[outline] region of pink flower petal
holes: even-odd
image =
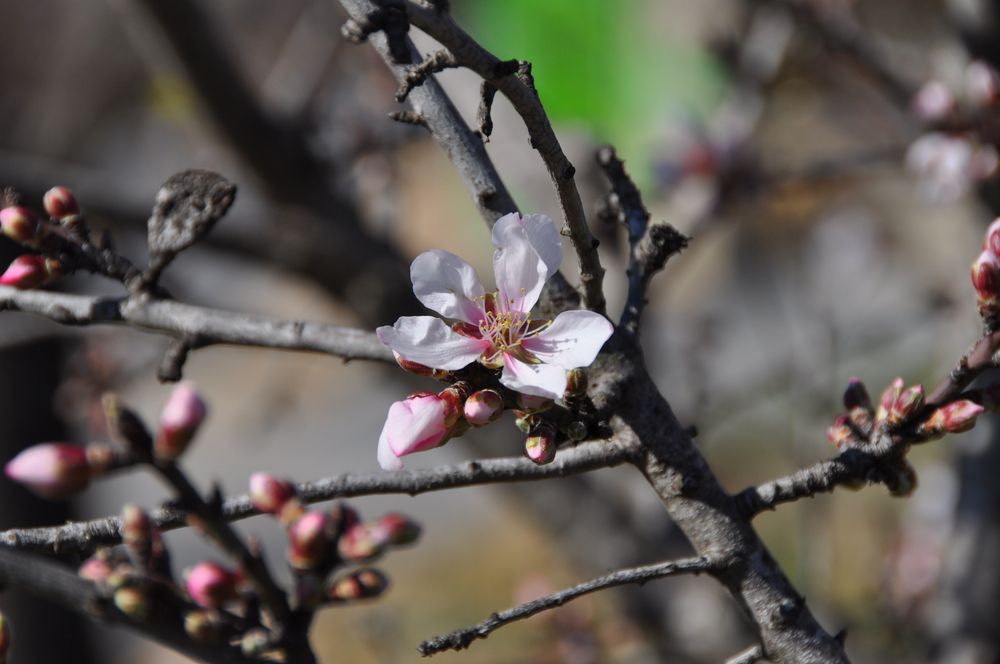
[[[554,364],[566,370],[590,365],[613,332],[613,326],[604,316],[585,310],[575,310],[560,313],[549,327],[536,336],[522,341],[522,346],[544,363]]]
[[[423,305],[447,318],[456,319],[477,325],[483,317],[482,300],[485,291],[474,269],[462,259],[454,254],[441,250],[432,250],[421,254],[413,261],[410,272],[414,293]]]
[[[377,328],[376,333],[382,342],[406,360],[424,365],[435,369],[450,370],[460,369],[475,361],[489,345],[487,341],[459,335],[440,319],[428,316],[400,317],[393,326],[384,326]]]
[[[494,224],[492,237],[494,245],[499,249],[503,244],[505,235],[512,224],[519,224],[525,229],[529,242],[546,265],[546,279],[550,278],[559,268],[562,259],[561,242],[559,232],[551,218],[543,214],[530,214],[521,216],[517,213],[512,213],[502,217]]]
[[[556,399],[561,398],[565,392],[567,377],[567,371],[562,367],[551,364],[529,364],[522,362],[508,354],[504,354],[504,367],[500,382],[507,387],[515,391],[525,394]]]
[[[527,231],[521,223],[506,223],[498,229],[499,223],[494,228],[494,241],[497,247],[493,258],[495,277],[499,295],[498,306],[502,312],[528,312],[537,301],[546,278],[547,272],[546,265],[529,241]]]

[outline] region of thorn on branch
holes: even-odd
[[[484,142],[488,142],[493,130],[493,123],[491,113],[492,106],[497,90],[496,86],[489,81],[483,79],[480,89],[480,103],[477,112],[477,125]]]
[[[353,43],[358,44],[365,42],[371,34],[380,31],[384,32],[392,59],[395,64],[412,64],[412,58],[411,51],[406,39],[409,28],[409,20],[404,8],[394,4],[388,4],[381,7],[359,20],[349,19],[344,23],[341,29],[342,35]]]
[[[388,117],[393,120],[398,122],[428,128],[426,118],[421,114],[415,111],[409,110],[405,110],[403,111],[396,111],[388,113]]]
[[[398,102],[403,102],[414,88],[420,86],[431,75],[450,68],[456,68],[460,66],[451,52],[445,49],[441,49],[430,55],[420,63],[409,69],[398,90],[395,97]]]

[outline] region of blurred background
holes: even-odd
[[[456,19],[498,57],[531,60],[537,88],[573,164],[602,249],[611,311],[620,312],[624,292],[625,234],[600,215],[607,190],[593,156],[599,144],[614,144],[653,212],[694,238],[655,283],[643,333],[652,372],[684,423],[697,426],[699,444],[726,488],[737,492],[834,453],[824,439],[849,376],[858,375],[875,395],[896,375],[932,386],[980,333],[967,268],[996,209],[994,135],[950,121],[959,108],[982,118],[996,113],[993,75],[969,73],[972,61],[1000,59],[1000,27],[988,1],[684,0],[451,0]],[[342,9],[331,0],[0,1],[0,181],[38,209],[43,191],[59,183],[73,188],[93,226],[108,229],[128,255],[143,259],[146,221],[158,186],[177,170],[207,167],[238,183],[237,203],[205,243],[186,252],[165,275],[165,285],[179,300],[227,309],[370,328],[419,311],[406,275],[412,256],[434,247],[466,257],[491,282],[488,232],[447,159],[422,128],[392,122],[395,84],[373,50],[341,39]],[[880,487],[802,501],[756,519],[762,536],[829,631],[848,629],[847,648],[855,662],[1000,662],[1000,496],[992,485],[1000,467],[991,421],[973,432],[914,450],[920,486],[910,500],[893,499]],[[685,554],[687,546],[637,473],[619,469],[550,483],[351,501],[369,518],[394,509],[416,516],[426,527],[422,543],[382,561],[394,584],[386,598],[369,605],[324,611],[312,637],[323,662],[411,662],[419,640],[478,621],[498,609],[620,567]],[[376,471],[375,444],[388,404],[424,384],[391,368],[269,351],[213,347],[193,353],[184,370],[209,399],[212,418],[184,463],[203,487],[217,479],[230,494],[245,491],[248,474],[264,469],[304,481],[351,470]],[[441,662],[718,662],[752,642],[753,635],[727,595],[711,580],[678,578],[596,596],[502,630]],[[36,441],[101,438],[100,393],[113,389],[152,421],[170,390],[154,377],[167,340],[127,329],[70,329],[9,312],[0,323],[0,444],[5,459]],[[13,662],[177,662],[185,659],[125,633],[82,622],[11,590],[0,601],[14,628]],[[96,485],[70,504],[44,503],[1,481],[2,527],[50,524],[116,513],[126,500],[153,508],[167,496],[153,477],[131,473]],[[488,151],[522,210],[559,214],[548,178],[510,106],[498,97]],[[412,468],[520,451],[521,439],[508,417],[433,452],[406,458]],[[451,69],[438,77],[464,117],[474,124],[480,82],[471,73]],[[215,553],[190,532],[167,534],[178,570]],[[282,559],[280,530],[271,520],[251,519],[239,527],[262,538],[274,563]],[[117,293],[116,285],[78,274],[56,286],[74,292]],[[413,31],[421,53],[436,45]],[[571,250],[563,271],[574,280]],[[17,255],[4,239],[2,259]]]

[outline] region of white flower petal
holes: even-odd
[[[508,354],[504,354],[504,367],[500,382],[507,387],[520,393],[556,399],[561,399],[565,392],[567,379],[567,371],[558,365],[549,364],[526,364]]]
[[[400,317],[393,326],[384,326],[377,328],[376,333],[382,342],[405,359],[436,369],[453,370],[463,368],[475,360],[489,345],[487,341],[467,337],[457,334],[441,319],[428,316]]]
[[[497,220],[493,228],[492,237],[494,245],[499,249],[503,244],[505,236],[511,225],[522,225],[527,233],[527,238],[546,266],[546,279],[550,278],[560,267],[562,255],[560,234],[553,220],[544,214],[530,214],[522,216],[517,213],[511,213]]]
[[[545,363],[554,364],[566,369],[588,366],[593,362],[602,347],[613,332],[613,325],[604,316],[585,310],[565,311],[558,315],[550,326],[534,337],[522,340],[521,346]]]
[[[529,241],[527,230],[522,224],[515,222],[501,224],[499,220],[494,227],[493,239],[496,246],[493,259],[496,282],[499,293],[498,307],[504,312],[513,311],[528,312],[537,301],[548,272],[546,265]],[[501,221],[509,218],[505,216]]]
[[[447,318],[457,319],[476,325],[483,316],[481,302],[485,291],[474,269],[466,262],[455,254],[442,250],[432,250],[420,254],[411,265],[410,274],[414,292],[419,301],[430,309]]]
[[[388,442],[387,429],[388,421],[383,429],[379,439],[377,453],[377,459],[380,466],[383,470],[390,471],[396,471],[402,469],[403,465],[399,458],[393,452]]]

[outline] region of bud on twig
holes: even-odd
[[[297,569],[307,570],[316,568],[326,561],[332,540],[331,525],[330,519],[325,513],[317,511],[310,511],[299,518],[288,528],[289,547],[287,556],[289,564]]]
[[[387,546],[403,546],[416,542],[422,532],[419,524],[404,515],[396,513],[390,513],[382,516],[376,523],[374,529],[378,531],[378,536]]]
[[[490,389],[475,391],[464,403],[464,415],[466,420],[470,425],[478,427],[484,426],[497,420],[503,412],[503,399],[499,392]]]
[[[994,68],[981,60],[975,60],[968,65],[964,73],[964,93],[968,102],[974,106],[982,108],[987,108],[995,104],[1000,97],[1000,78]]]
[[[887,418],[890,410],[902,391],[904,384],[902,377],[897,377],[882,393],[877,411],[876,410],[875,423],[876,427],[881,426]]]
[[[960,433],[970,430],[975,426],[978,416],[985,411],[984,407],[969,400],[958,400],[935,410],[919,428],[918,433],[932,438],[942,436],[946,433]]]
[[[971,267],[971,280],[976,291],[980,314],[985,315],[996,312],[1000,306],[1000,260],[994,252],[988,249],[982,252]],[[987,241],[992,242],[992,237],[997,233],[993,232],[987,236]]]
[[[207,608],[217,608],[237,597],[238,574],[216,563],[209,561],[205,561],[198,564],[187,573],[186,588],[189,595],[197,605]]]
[[[30,290],[43,285],[62,274],[61,264],[57,260],[38,255],[22,255],[15,259],[0,277],[0,284],[13,287],[22,290]]]
[[[56,186],[47,191],[43,197],[43,206],[46,212],[53,218],[60,218],[80,214],[80,209],[74,195],[70,189],[64,186]]]
[[[82,578],[86,579],[97,584],[103,584],[107,583],[112,572],[111,566],[105,555],[99,554],[85,560],[78,569],[78,575]]]
[[[199,429],[207,414],[207,408],[198,391],[189,383],[182,383],[174,389],[161,413],[158,432],[154,445],[155,456],[163,459],[174,460],[181,456]]]
[[[869,411],[873,410],[869,394],[863,382],[858,377],[851,377],[843,396],[844,408],[850,411],[856,408],[861,408]]]
[[[902,391],[890,409],[887,419],[888,426],[897,426],[911,419],[923,407],[924,401],[924,391],[922,385],[914,385]]]
[[[956,104],[954,96],[945,84],[937,80],[931,80],[921,87],[914,97],[912,103],[912,109],[915,115],[921,120],[928,123],[938,122],[944,119],[955,110]]]
[[[346,576],[336,580],[330,585],[327,595],[332,601],[350,601],[375,597],[382,594],[388,586],[388,580],[380,571],[370,568],[366,568],[355,571]]]
[[[27,208],[19,206],[0,209],[0,226],[4,235],[19,243],[33,243],[40,231],[39,221],[33,212]]]
[[[91,475],[87,460],[86,451],[80,446],[61,443],[45,443],[30,447],[20,453],[5,466],[5,473],[11,479],[24,485],[35,493],[46,498],[56,499],[66,497],[83,489],[88,485]]]
[[[556,453],[556,442],[555,431],[549,426],[543,423],[532,432],[525,441],[525,450],[526,454],[530,460],[539,465],[548,464],[554,460]]]
[[[849,423],[849,417],[846,415],[840,415],[834,421],[827,431],[827,438],[829,443],[839,449],[854,442],[858,442],[855,437],[854,432]]]
[[[291,500],[298,504],[296,497],[297,492],[294,484],[264,472],[258,472],[251,475],[249,482],[249,493],[251,501],[256,509],[264,513],[280,515]]]
[[[138,585],[128,585],[115,590],[113,597],[113,603],[119,611],[136,621],[145,621],[148,617],[150,613],[151,607],[150,601],[147,595],[146,589]]]
[[[187,613],[184,617],[184,630],[192,640],[198,643],[217,643],[222,641],[227,630],[218,613],[211,610],[194,610]]]
[[[394,358],[399,366],[404,370],[415,375],[428,377],[433,375],[435,371],[434,369],[402,358],[397,352],[393,351]]]

